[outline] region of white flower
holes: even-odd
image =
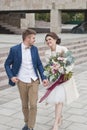
[[[64,58],[64,61],[62,62],[66,63],[67,59],[68,58]]]
[[[64,74],[64,69],[65,68],[61,67],[58,69],[60,73]]]
[[[56,59],[63,61],[64,59],[64,57],[59,57]]]
[[[74,65],[73,64],[71,65],[66,67],[66,73],[70,73],[68,72],[72,71]]]

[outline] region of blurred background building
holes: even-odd
[[[0,0],[0,33],[13,33],[20,34],[22,31],[23,30],[27,28],[27,27],[36,29],[37,32],[46,32],[53,31],[57,33],[64,32],[66,32],[66,28],[63,28],[62,30],[62,24],[78,24],[82,22],[87,21],[87,0]],[[68,30],[69,32],[69,29]]]

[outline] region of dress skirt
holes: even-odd
[[[79,95],[75,81],[73,77],[72,78],[64,83],[61,84],[57,86],[53,89],[49,95],[46,100],[47,103],[53,104],[64,103],[69,104],[76,100],[79,96]]]

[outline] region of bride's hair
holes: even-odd
[[[56,40],[56,44],[60,44],[61,43],[61,39],[58,37],[56,33],[52,32],[48,33],[45,37],[45,41],[48,36],[49,36]]]

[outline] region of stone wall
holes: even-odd
[[[29,0],[0,0],[0,9],[1,11],[5,10],[3,11],[8,10],[35,10],[33,9],[38,10],[36,9],[40,10],[44,10],[45,8],[45,10],[49,9],[49,11],[52,7],[52,3],[55,3],[56,8],[59,9],[87,9],[87,0],[31,0],[33,1]]]
[[[17,12],[23,11],[21,12],[26,11],[30,11],[28,10],[32,11],[33,9],[33,11],[40,10],[50,10],[50,30],[56,32],[56,33],[60,33],[61,31],[61,11],[64,10],[86,10],[87,8],[87,0],[0,0],[0,11],[10,11],[8,12],[15,11],[19,11]],[[14,14],[9,16],[9,15],[4,16],[0,16],[3,17],[3,22],[5,22],[14,26],[21,27],[19,28],[24,29],[28,27],[35,27],[35,15],[33,14],[25,14],[25,16],[23,19],[20,14],[16,14],[16,13]]]

